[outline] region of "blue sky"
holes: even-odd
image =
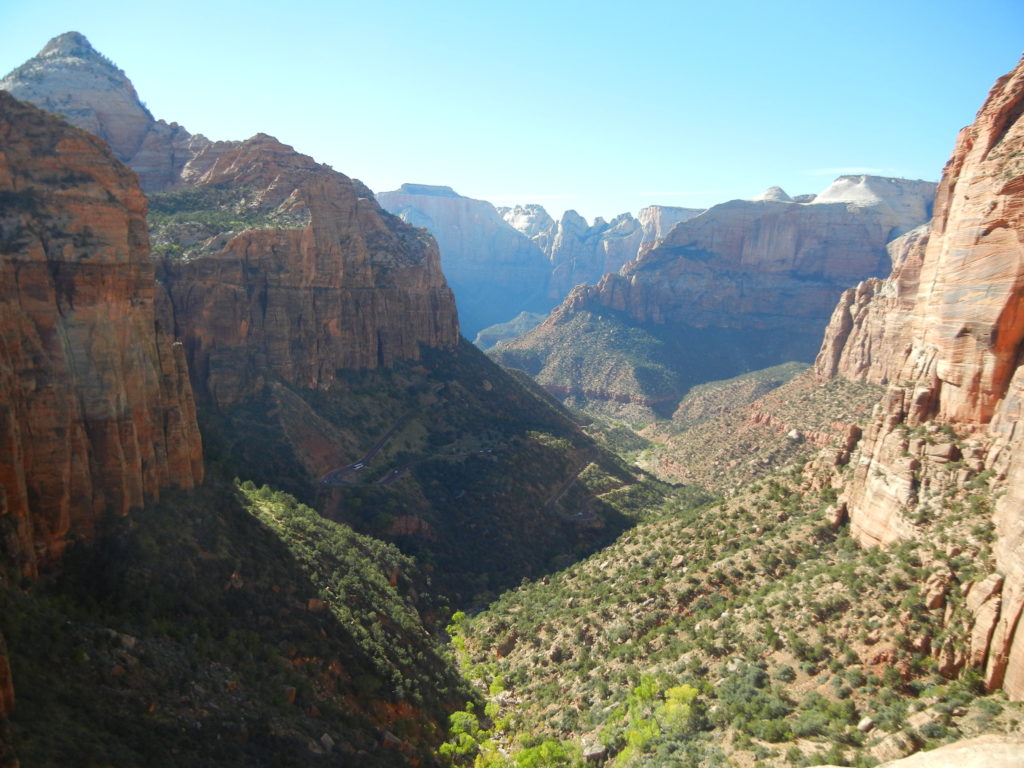
[[[961,127],[971,122],[993,82],[1017,63],[1024,47],[1024,3],[1019,0],[845,2],[727,1],[703,2],[460,2],[347,2],[176,1],[167,3],[0,0],[0,68],[5,74],[63,31],[78,30],[127,73],[154,115],[215,139],[241,139],[262,130],[380,191],[410,182],[450,185],[462,194],[502,204],[541,202],[554,216],[571,207],[588,217],[609,217],[653,203],[699,207],[755,194],[776,183],[792,194],[820,191],[841,172],[864,172],[937,180]]]

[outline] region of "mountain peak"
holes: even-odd
[[[91,132],[108,142],[118,158],[127,162],[139,151],[155,120],[141,101],[128,77],[108,58],[93,48],[87,38],[79,32],[70,31],[51,39],[37,55],[12,71],[0,83],[0,89],[8,91],[16,98],[60,114],[75,126]]]
[[[82,34],[76,31],[69,31],[53,38],[45,45],[36,58],[60,57],[75,58],[98,58],[105,60],[93,47],[87,38]]]
[[[756,201],[794,202],[793,200],[780,186],[770,186],[751,200]]]

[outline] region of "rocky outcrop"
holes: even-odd
[[[893,266],[891,275],[887,278],[870,278],[843,293],[825,330],[825,336],[815,364],[820,375],[830,378],[838,375],[851,379],[862,379],[878,384],[885,384],[898,377],[905,358],[906,346],[905,334],[916,300],[921,270],[930,230],[930,224],[924,224],[891,242],[888,247]]]
[[[984,470],[994,479],[996,541],[993,549],[996,574],[984,583],[995,585],[982,596],[976,584],[968,596],[972,624],[970,662],[983,666],[988,688],[1004,687],[1013,698],[1024,698],[1024,634],[1017,628],[1024,600],[1024,445],[1021,361],[1024,344],[1024,62],[995,85],[973,124],[961,132],[937,193],[931,234],[911,233],[889,279],[864,284],[845,294],[834,314],[816,368],[822,376],[842,375],[891,385],[865,433],[851,478],[845,480],[842,500],[847,504],[853,533],[863,542],[885,544],[917,533],[913,520],[923,512],[942,512],[929,488],[949,486],[949,464],[962,463],[955,480],[957,487]],[[936,441],[940,423],[955,437]],[[929,440],[916,440],[910,431],[923,428]]]
[[[1024,763],[1024,740],[1017,736],[999,735],[990,734],[963,740],[890,762],[883,763],[879,768],[946,768],[951,765],[960,768],[1014,768]]]
[[[71,539],[91,540],[104,513],[126,514],[170,485],[189,487],[203,478],[201,447],[183,349],[161,323],[154,308],[159,299],[146,234],[146,202],[132,172],[116,161],[103,141],[0,92],[0,202],[0,392],[0,475],[2,546],[5,561],[27,578],[58,560]]]
[[[156,120],[140,100],[131,82],[111,61],[95,50],[84,36],[76,32],[68,32],[50,40],[39,54],[9,73],[0,83],[0,90],[6,90],[18,99],[32,103],[48,111],[60,114],[72,124],[104,139],[110,146],[117,158],[129,165],[138,173],[143,190],[147,192],[162,190],[175,183],[184,165],[208,140],[201,136],[193,136],[176,124]]]
[[[443,269],[455,295],[464,332],[471,337],[485,327],[509,320],[523,311],[546,313],[554,303],[547,297],[550,269],[546,256],[530,238],[510,226],[490,203],[461,196],[448,187],[404,183],[399,190],[377,193],[377,199],[384,208],[414,226],[426,228],[436,239],[440,250]]]
[[[770,186],[751,200],[756,201],[794,202],[793,200],[780,186]]]
[[[542,206],[535,204],[528,204],[511,207],[501,207],[495,208],[500,216],[512,227],[532,240],[544,254],[550,258],[553,237],[557,227],[557,223]]]
[[[664,239],[678,223],[689,220],[702,213],[705,209],[688,208],[657,205],[653,205],[644,208],[639,211],[637,218],[643,229],[642,246],[652,245]]]
[[[459,323],[451,293],[442,274],[436,245],[431,237],[381,210],[366,187],[263,134],[246,141],[210,145],[185,166],[183,176],[190,188],[153,201],[169,212],[154,228],[173,229],[178,242],[197,217],[208,221],[211,213],[227,215],[224,225],[205,231],[188,254],[166,253],[158,269],[168,290],[175,331],[185,344],[197,391],[221,406],[246,398],[270,378],[307,388],[326,388],[335,381],[339,370],[386,368],[401,360],[419,360],[422,346],[451,349],[459,340]],[[195,201],[206,201],[226,190],[235,192],[216,207],[193,208]],[[241,214],[250,227],[235,231],[232,216]]]

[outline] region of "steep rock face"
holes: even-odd
[[[664,239],[675,226],[683,221],[687,221],[704,212],[705,209],[688,208],[657,205],[653,205],[644,208],[639,211],[637,218],[643,229],[643,236],[641,245],[651,245]]]
[[[834,306],[836,297],[848,283],[885,272],[890,266],[885,244],[894,237],[927,220],[927,200],[934,191],[934,184],[896,180],[876,180],[900,202],[905,197],[919,201],[919,206],[897,205],[882,196],[867,201],[860,184],[845,184],[842,178],[809,205],[774,200],[730,201],[677,225],[662,243],[622,269],[621,280],[612,280],[597,291],[600,303],[618,304],[639,321],[684,322],[699,326],[776,328],[817,334]],[[853,188],[844,201],[837,186]]]
[[[103,142],[3,93],[0,97],[0,133],[4,150],[0,157],[0,363],[0,481],[4,558],[28,578],[60,557],[70,538],[91,539],[102,514],[125,514],[169,485],[190,487],[203,476],[201,448],[183,350],[159,323],[155,309],[158,293],[146,235],[146,202],[132,173],[114,159]]]
[[[905,359],[907,342],[905,337],[916,301],[925,249],[928,242],[930,225],[924,224],[893,241],[887,246],[894,267],[889,278],[869,278],[842,294],[825,331],[825,336],[815,364],[819,374],[828,378],[838,375],[851,379],[864,379],[872,383],[885,384],[897,377]]]
[[[609,223],[600,217],[591,225],[574,210],[566,211],[556,223],[540,205],[528,205],[499,209],[503,217],[513,227],[532,239],[548,258],[551,264],[550,298],[562,301],[577,284],[597,282],[604,274],[617,272],[644,249],[664,238],[676,224],[699,214],[703,210],[653,205],[642,209],[636,219],[628,213],[620,214]]]
[[[1004,686],[1012,697],[1024,698],[1024,638],[1017,628],[1024,599],[1024,502],[1021,351],[1024,340],[1024,140],[1024,61],[1010,74],[997,82],[973,124],[962,131],[937,193],[934,220],[928,239],[920,235],[889,278],[845,294],[836,310],[816,365],[822,375],[842,375],[891,384],[865,435],[854,470],[843,491],[854,534],[864,542],[885,544],[916,533],[910,517],[929,505],[927,489],[939,484],[947,463],[962,460],[966,465],[961,483],[986,468],[996,476],[993,490],[1003,492],[995,506],[995,563],[1002,585],[995,598],[974,605],[972,661],[984,665],[989,688]],[[967,442],[931,445],[907,439],[907,429],[936,421],[972,438]]]
[[[588,225],[585,219],[574,211],[570,210],[565,213],[559,222],[553,238],[550,256],[552,272],[550,295],[555,301],[566,297],[574,286],[599,280],[604,274],[616,272],[625,264],[636,256],[644,236],[643,226],[632,215],[625,213],[618,216],[609,223],[600,218],[596,219],[593,225]]]
[[[526,236],[510,226],[490,203],[460,196],[448,187],[413,184],[404,184],[399,190],[377,193],[377,199],[382,207],[414,226],[427,228],[437,239],[445,275],[452,287],[458,303],[461,323],[466,334],[472,336],[485,327],[511,319],[521,311],[546,312],[553,303],[547,297],[550,270],[547,259],[541,249]]]
[[[194,378],[201,393],[223,406],[247,397],[269,376],[294,385],[313,389],[331,386],[339,370],[389,367],[399,360],[419,360],[421,346],[451,349],[459,340],[459,326],[452,295],[442,275],[437,249],[431,237],[381,210],[365,187],[263,134],[246,141],[209,145],[186,165],[181,176],[191,189],[156,197],[153,204],[167,207],[168,215],[154,230],[167,229],[179,243],[195,224],[192,203],[229,191],[212,211],[228,216],[227,222],[196,237],[194,249],[184,255],[170,253],[161,260],[160,273],[168,288],[176,332],[185,343]],[[231,215],[248,217],[241,232],[231,225]]]
[[[63,116],[74,125],[104,139],[110,146],[119,160],[128,164],[138,173],[143,190],[147,192],[163,189],[175,182],[183,166],[197,149],[209,142],[204,137],[191,135],[178,125],[155,120],[139,99],[134,87],[122,71],[93,48],[84,36],[76,32],[68,32],[50,40],[40,53],[7,75],[0,83],[0,90],[6,90],[17,98]]]

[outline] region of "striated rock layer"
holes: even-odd
[[[885,281],[869,281],[845,293],[833,315],[816,367],[822,376],[842,375],[891,385],[863,439],[851,479],[845,481],[843,495],[854,534],[865,544],[886,544],[917,533],[912,517],[935,506],[927,491],[940,484],[950,462],[963,462],[961,483],[985,469],[995,476],[995,573],[986,596],[975,597],[976,584],[968,598],[974,618],[971,662],[984,667],[988,687],[1004,687],[1013,698],[1024,698],[1024,633],[1017,627],[1024,602],[1024,374],[1021,366],[1024,349],[1024,118],[1024,61],[996,83],[972,126],[962,130],[936,195],[935,215],[930,234],[912,233],[901,243],[893,274]],[[908,430],[928,422],[939,422],[972,439],[936,444],[909,437]]]
[[[103,141],[0,92],[0,384],[0,528],[4,559],[28,578],[60,557],[70,538],[93,539],[100,517],[107,513],[125,514],[169,485],[189,487],[203,478],[201,447],[183,348],[174,342],[156,316],[157,291],[146,231],[146,202],[132,172],[116,161]]]
[[[888,240],[926,221],[934,184],[872,177],[841,177],[809,205],[770,199],[727,202],[676,225],[663,241],[624,267],[619,275],[606,277],[590,291],[590,302],[628,312],[638,322],[681,322],[696,326],[755,328],[818,334],[843,287],[853,281],[889,270]]]
[[[154,231],[170,231],[177,239],[211,214],[228,217],[225,223],[203,231],[185,256],[169,250],[162,259],[158,271],[168,290],[175,332],[184,341],[197,391],[221,406],[250,396],[269,377],[305,388],[326,388],[334,382],[340,370],[386,368],[399,360],[419,360],[422,346],[449,349],[459,342],[459,323],[452,294],[442,275],[437,247],[431,237],[381,210],[366,187],[263,134],[246,141],[210,145],[185,166],[183,176],[190,188],[153,201],[170,211]],[[208,201],[211,192],[227,194],[228,203],[193,211],[193,201]],[[247,216],[248,229],[226,229],[233,215]]]

